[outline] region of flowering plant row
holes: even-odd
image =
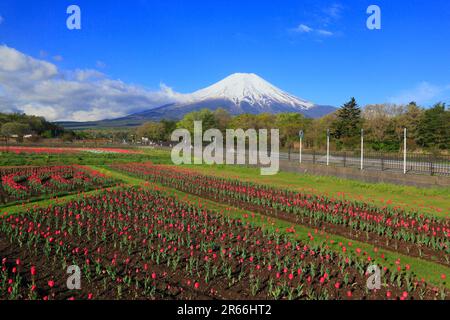
[[[203,175],[186,170],[163,165],[141,164],[122,164],[111,166],[115,169],[182,191],[257,212],[278,217],[292,222],[326,229],[327,231],[355,239],[372,243],[390,249],[427,258],[437,255],[442,263],[449,264],[450,244],[450,220],[427,216],[418,213],[401,211],[399,208],[379,207],[363,202],[355,202],[310,194],[305,194],[287,190],[278,189],[264,185]]]
[[[141,153],[140,151],[124,149],[116,148],[64,148],[42,147],[33,147],[11,146],[0,146],[0,152],[6,152],[18,154],[75,154],[83,152],[87,152],[101,154],[136,154]]]
[[[0,274],[0,299],[210,299],[437,299],[445,299],[448,293],[445,289],[431,286],[415,277],[405,269],[392,270],[382,269],[380,290],[369,290],[366,285],[368,263],[354,258],[346,252],[335,253],[324,244],[319,246],[294,241],[288,236],[265,230],[207,209],[199,205],[192,205],[176,198],[167,196],[156,190],[133,188],[121,188],[44,209],[32,209],[20,215],[3,217],[0,221],[0,249],[2,262]],[[66,287],[66,270],[69,265],[78,265],[82,274],[81,291],[69,291]]]
[[[26,200],[36,196],[44,195],[54,195],[61,192],[80,191],[84,191],[113,184],[113,180],[98,172],[82,166],[53,166],[49,167],[20,167],[0,169],[0,204],[20,200]]]

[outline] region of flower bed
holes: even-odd
[[[56,195],[60,193],[68,193],[78,191],[85,191],[112,185],[114,181],[98,172],[82,166],[52,166],[48,167],[22,167],[4,168],[0,169],[0,204],[7,204],[16,201],[26,201],[44,195]]]
[[[353,239],[372,243],[378,246],[411,255],[436,260],[449,266],[450,242],[450,220],[427,216],[417,213],[403,211],[397,208],[379,207],[363,202],[354,202],[273,188],[269,186],[203,175],[170,166],[146,164],[121,164],[110,167],[138,177],[189,193],[252,211],[284,219],[292,222],[321,228],[327,231]]]
[[[154,190],[133,188],[125,188],[87,197],[61,205],[30,210],[25,213],[0,219],[0,299],[372,299],[424,299],[445,298],[448,293],[445,289],[431,286],[417,279],[407,270],[381,270],[382,287],[378,291],[367,290],[367,264],[345,252],[336,253],[328,249],[326,245],[314,246],[294,241],[275,232],[269,232],[196,205],[192,205]],[[68,265],[77,265],[82,273],[82,288],[78,291],[69,291],[66,286]]]
[[[0,152],[6,152],[18,154],[75,154],[85,152],[95,153],[102,154],[139,154],[143,152],[133,150],[114,148],[59,148],[41,147],[37,147],[5,146],[0,146]]]

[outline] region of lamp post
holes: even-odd
[[[299,158],[299,162],[302,163],[302,144],[304,135],[304,131],[302,130],[300,130],[299,135],[300,139],[300,143]]]

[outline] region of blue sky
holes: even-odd
[[[79,70],[97,70],[109,79],[144,90],[158,91],[162,82],[176,92],[187,93],[205,87],[235,72],[249,72],[256,73],[277,86],[299,97],[321,104],[340,105],[354,95],[361,105],[371,103],[416,101],[428,105],[441,100],[450,104],[450,2],[446,0],[369,0],[339,1],[317,0],[290,1],[238,0],[180,1],[110,0],[44,0],[32,2],[27,0],[1,0],[0,5],[0,43],[28,57],[49,62],[58,68],[58,74]],[[73,3],[79,5],[82,12],[82,29],[74,31],[66,28],[66,8]],[[371,4],[380,5],[382,15],[382,29],[372,31],[366,28],[366,9]]]

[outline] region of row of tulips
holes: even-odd
[[[289,220],[293,222],[326,229],[331,232],[338,233],[348,237],[359,236],[358,240],[369,241],[373,240],[378,245],[398,250],[399,244],[410,245],[406,249],[411,251],[411,246],[421,254],[429,252],[433,255],[438,254],[444,264],[449,264],[450,244],[450,220],[428,216],[413,212],[406,212],[398,208],[384,207],[378,207],[368,203],[345,200],[318,195],[308,194],[274,188],[270,186],[241,181],[203,175],[186,170],[170,166],[146,164],[123,164],[112,166],[113,168],[133,175],[138,177],[189,193],[209,198],[218,202],[222,202],[261,213],[275,216]]]
[[[3,217],[0,221],[0,248],[12,248],[0,250],[4,254],[0,276],[0,299],[193,299],[197,298],[230,299],[445,299],[448,293],[444,288],[430,286],[423,280],[418,280],[405,268],[381,271],[381,289],[369,290],[366,285],[368,276],[367,269],[370,262],[364,262],[343,251],[337,254],[324,244],[319,246],[295,241],[283,234],[266,230],[205,208],[202,204],[193,205],[175,197],[169,197],[157,190],[133,188],[121,188],[44,209],[32,209],[20,215]],[[78,265],[82,273],[82,290],[72,292],[65,287],[65,271],[68,265]],[[21,255],[26,256],[26,261],[17,262]]]
[[[136,150],[123,149],[117,148],[80,148],[66,147],[62,148],[48,147],[35,147],[13,146],[0,146],[0,153],[2,152],[18,154],[75,154],[85,152],[104,154],[138,154],[143,152]]]
[[[104,186],[108,186],[112,184],[113,180],[96,171],[80,166],[51,166],[49,167],[20,167],[4,169],[0,169],[0,179],[1,183],[0,188],[0,203],[5,203],[20,200],[26,200],[36,196],[45,195],[54,195],[61,192],[80,191],[88,190]]]

